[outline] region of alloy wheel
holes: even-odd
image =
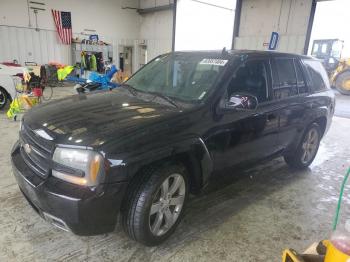
[[[149,219],[149,223],[150,229],[153,235],[158,236],[164,235],[176,222],[182,210],[185,198],[186,190],[186,184],[184,179],[182,175],[178,174],[172,174],[164,180],[158,189],[151,206],[150,210]]]
[[[314,158],[314,157],[317,152],[318,145],[319,141],[319,136],[318,132],[315,128],[311,128],[306,135],[303,142],[302,147],[302,154],[301,159],[302,163],[306,164],[307,163]]]

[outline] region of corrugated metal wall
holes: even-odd
[[[172,37],[172,13],[169,11],[162,11],[161,13],[151,14],[147,14],[142,17],[143,24],[141,24],[140,35],[140,39],[145,40],[147,43],[148,56],[149,60],[150,60],[157,56],[161,54],[166,53],[171,51]],[[152,26],[146,26],[148,25],[152,24]]]
[[[24,65],[25,62],[35,62],[39,64],[45,64],[49,62],[54,61],[64,64],[71,64],[72,58],[72,51],[70,45],[64,45],[60,43],[56,32],[52,30],[45,30],[35,31],[35,29],[20,27],[4,26],[0,24],[0,62],[8,62],[16,59],[19,63]],[[129,46],[133,47],[133,73],[139,69],[139,53],[140,45],[143,41],[132,39],[120,39],[100,36],[100,39],[112,45],[113,51],[113,58],[114,64],[119,65],[119,46]],[[165,52],[169,50],[162,50],[163,45],[156,40],[147,40],[147,47],[153,57],[161,52]],[[79,34],[74,34],[73,37],[78,37],[83,40],[86,36]],[[154,54],[155,50],[159,51]]]
[[[265,45],[270,42],[271,33],[274,31],[279,33],[280,39],[277,47],[277,51],[297,53],[302,54],[304,50],[307,29],[311,8],[312,0],[244,0],[242,4],[241,18],[239,32],[239,37],[235,38],[235,49],[247,49],[266,50],[269,48]]]
[[[25,65],[25,62],[35,62],[39,64],[45,64],[49,62],[54,61],[64,64],[71,64],[72,58],[71,45],[64,45],[60,43],[56,31],[46,30],[35,31],[35,29],[20,27],[4,26],[0,25],[0,62],[11,61],[15,59],[21,64]],[[116,65],[118,65],[119,57],[119,46],[129,46],[133,47],[133,73],[139,68],[138,54],[140,40],[124,39],[119,39],[105,38],[100,36],[100,39],[112,44],[113,52],[113,60]],[[82,39],[86,38],[86,36],[74,34],[74,38],[78,36]],[[149,48],[154,48],[152,43]]]
[[[59,43],[56,31],[46,30],[35,31],[35,29],[19,27],[4,26],[0,25],[0,61],[11,61],[15,59],[22,64],[26,62],[37,62],[38,64],[47,63],[51,61],[57,61],[66,64],[70,64],[71,60],[71,47],[68,45],[63,45]]]
[[[278,42],[277,51],[285,52],[302,54],[304,48],[306,36],[304,35],[280,35],[279,44]],[[249,36],[239,37],[235,38],[235,49],[261,50],[267,50],[268,46],[264,46],[264,43],[269,43],[271,35],[267,35],[265,36]]]

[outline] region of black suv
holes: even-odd
[[[250,51],[210,51],[204,52],[177,52],[159,56],[146,65],[121,86],[111,91],[77,95],[35,107],[24,116],[21,126],[19,138],[12,151],[13,170],[21,191],[33,208],[44,218],[55,226],[79,235],[89,235],[109,232],[114,230],[119,212],[124,229],[130,237],[146,245],[158,245],[172,234],[180,220],[190,192],[196,194],[207,185],[209,178],[218,171],[238,165],[242,167],[283,155],[287,163],[294,168],[304,168],[310,165],[316,155],[321,138],[329,128],[334,111],[334,95],[330,89],[327,74],[319,61],[309,57],[282,53]]]

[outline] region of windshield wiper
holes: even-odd
[[[124,87],[126,89],[134,96],[138,95],[137,94],[137,89],[132,86],[128,84],[123,84],[119,87]]]
[[[179,108],[179,106],[175,103],[173,99],[168,96],[165,95],[161,93],[155,92],[150,92],[150,94],[152,94],[165,100],[169,103],[176,107],[177,108]]]
[[[128,84],[123,84],[119,87],[124,87],[126,89],[134,96],[136,96],[138,92],[142,92],[148,94],[154,95],[154,97],[159,97],[171,104],[177,108],[179,108],[179,106],[175,103],[173,99],[171,98],[170,97],[158,92],[148,92],[143,90],[139,90]]]

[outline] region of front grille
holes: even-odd
[[[39,136],[32,130],[27,126],[24,123],[20,132],[20,139],[21,145],[20,152],[23,159],[27,166],[31,169],[38,175],[43,178],[45,178],[49,175],[50,171],[51,161],[51,156],[53,148],[53,143]]]

